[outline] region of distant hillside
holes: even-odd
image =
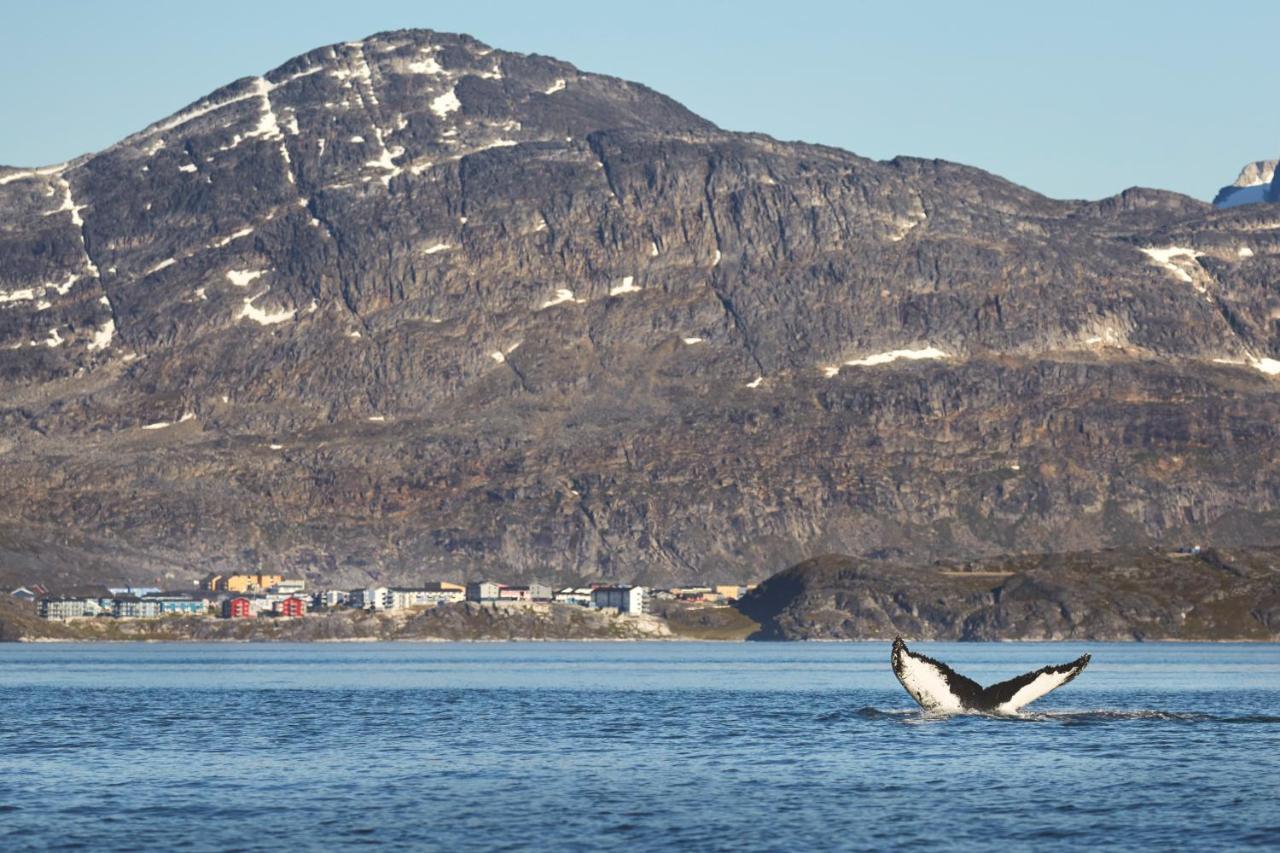
[[[1006,558],[964,563],[940,563],[914,568],[830,555],[809,560],[769,578],[739,603],[740,610],[763,626],[754,639],[792,640],[913,638],[943,640],[1280,640],[1280,549],[1191,553],[1123,550]]]

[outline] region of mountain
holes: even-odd
[[[1131,548],[1103,551],[1005,557],[965,563],[948,562],[911,567],[830,555],[812,559],[771,577],[742,599],[736,607],[762,626],[753,639],[780,640],[891,639],[896,636],[941,640],[1280,640],[1280,551],[1265,550],[1174,552]]]
[[[1220,189],[1213,202],[1215,207],[1226,208],[1255,203],[1280,201],[1280,183],[1277,183],[1276,171],[1280,160],[1264,160],[1250,163],[1244,167],[1234,183]]]
[[[1182,195],[1136,188],[1102,201],[1056,201],[962,164],[906,158],[877,162],[841,150],[722,130],[655,91],[549,59],[494,50],[466,36],[403,30],[309,52],[264,75],[235,82],[106,150],[54,167],[0,171],[0,582],[132,579],[184,583],[206,571],[258,566],[335,584],[465,577],[679,581],[760,579],[805,557],[831,552],[900,562],[1189,541],[1228,546],[1279,541],[1280,212],[1265,204],[1220,210]]]

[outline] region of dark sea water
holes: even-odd
[[[920,644],[914,647],[985,683],[1092,652],[1094,662],[1078,680],[1030,707],[1024,718],[924,718],[890,672],[888,644],[395,644],[329,645],[45,645],[0,647],[0,850],[88,849],[145,850],[392,848],[443,850],[535,849],[809,850],[903,848],[1062,850],[1280,848],[1280,646],[1166,644]]]

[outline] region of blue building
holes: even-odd
[[[145,600],[158,602],[160,615],[177,614],[204,615],[208,613],[210,603],[206,598],[175,595],[148,595]]]

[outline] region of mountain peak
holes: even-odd
[[[1245,165],[1234,182],[1220,189],[1213,201],[1214,207],[1227,208],[1260,202],[1280,200],[1280,193],[1275,186],[1277,167],[1280,163],[1280,159],[1254,161]]]

